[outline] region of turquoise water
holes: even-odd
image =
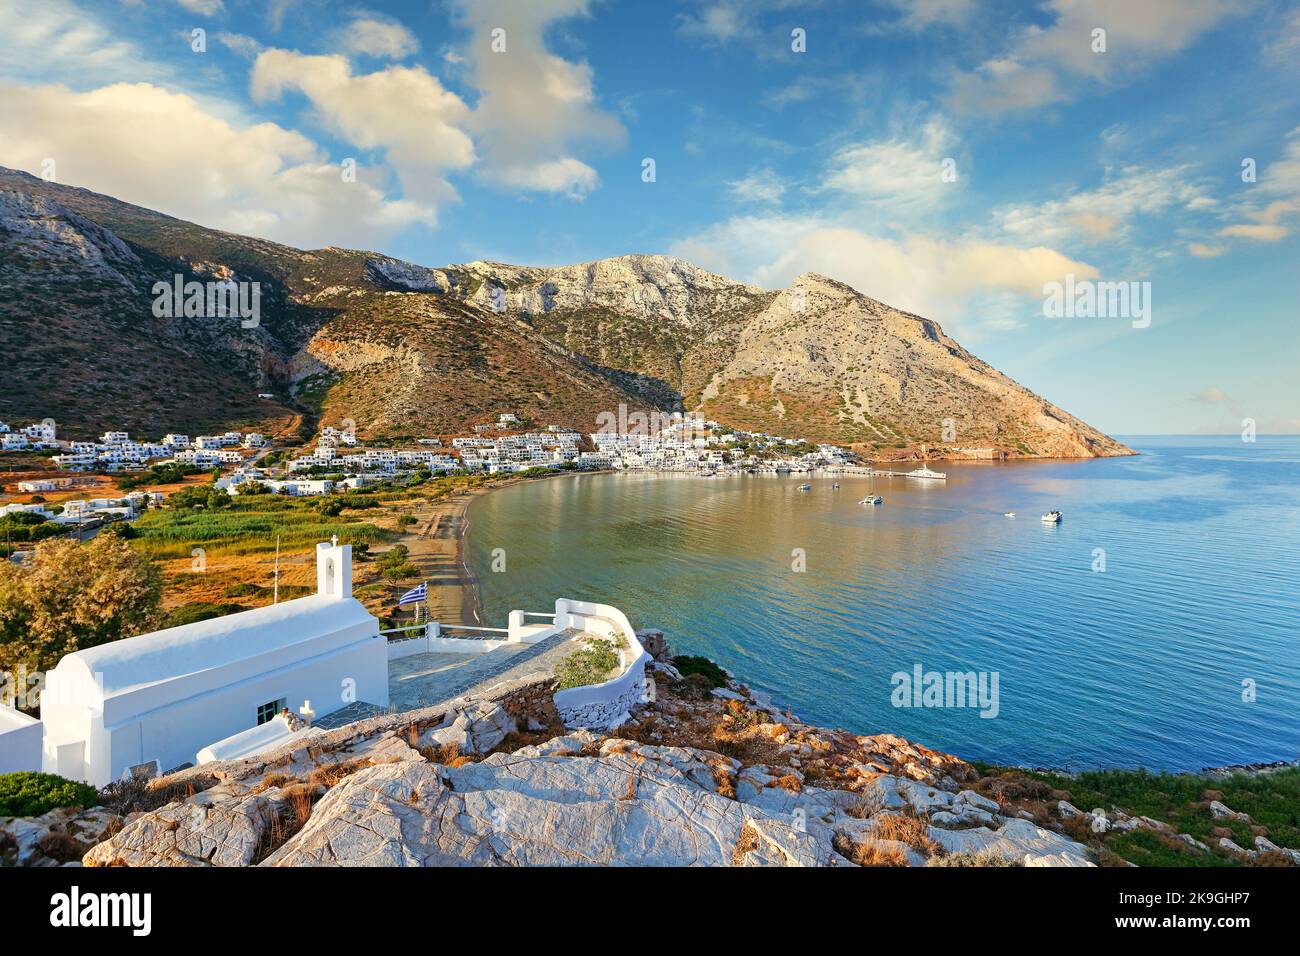
[[[469,552],[488,622],[499,624],[511,608],[546,610],[557,595],[602,601],[624,608],[636,626],[662,627],[678,653],[705,653],[806,719],[868,733],[889,731],[973,759],[1056,767],[1133,766],[1178,770],[1300,756],[1300,438],[1261,438],[1257,442],[1200,437],[1127,438],[1140,457],[1088,461],[942,464],[949,481],[875,480],[882,507],[857,505],[869,488],[866,478],[813,478],[810,493],[796,491],[802,479],[753,476],[711,479],[639,474],[579,476],[510,486],[476,501],[470,514]],[[998,711],[991,719],[972,707],[895,707],[891,674],[924,670],[998,673]],[[506,571],[491,572],[491,549],[505,548]],[[1044,525],[1038,516],[1054,507],[1065,514],[1061,525]],[[792,571],[794,548],[805,553],[806,571]],[[1243,700],[1246,680],[1254,681],[1255,700]]]

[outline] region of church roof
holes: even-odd
[[[65,673],[84,667],[93,680],[101,677],[102,699],[118,696],[149,685],[221,669],[300,645],[304,657],[315,653],[310,646],[351,627],[377,625],[376,619],[356,599],[314,595],[276,604],[171,628],[74,652],[63,657],[56,670]]]

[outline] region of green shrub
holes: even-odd
[[[67,780],[57,775],[29,771],[0,775],[0,816],[30,817],[39,816],[53,809],[64,807],[90,807],[98,804],[98,791],[92,786]]]
[[[707,678],[713,688],[726,686],[727,677],[721,667],[707,657],[690,655],[673,657],[672,663],[684,677],[694,674],[698,674]]]
[[[556,669],[560,689],[564,689],[601,683],[619,665],[619,658],[612,642],[601,639],[593,639],[588,642],[588,646],[574,651],[564,658],[559,664]]]

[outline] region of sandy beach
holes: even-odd
[[[510,477],[472,488],[436,502],[421,502],[413,513],[417,521],[400,541],[409,548],[409,560],[421,570],[421,579],[428,582],[428,618],[435,621],[497,627],[505,627],[505,621],[484,621],[475,577],[468,565],[468,555],[465,540],[470,524],[471,504],[481,496],[521,480],[551,480],[575,477],[573,472],[560,472],[552,475],[522,479]]]
[[[409,549],[409,560],[421,570],[421,579],[428,582],[427,611],[429,619],[449,623],[482,624],[473,576],[467,565],[464,537],[468,527],[468,509],[474,499],[499,486],[494,484],[469,489],[437,502],[422,502],[414,512],[416,522],[401,540]]]

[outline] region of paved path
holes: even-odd
[[[570,629],[531,645],[509,645],[484,654],[421,653],[391,661],[389,665],[389,699],[394,710],[401,711],[430,706],[505,681],[515,680],[531,674],[552,674],[559,661],[583,644],[583,632]]]

